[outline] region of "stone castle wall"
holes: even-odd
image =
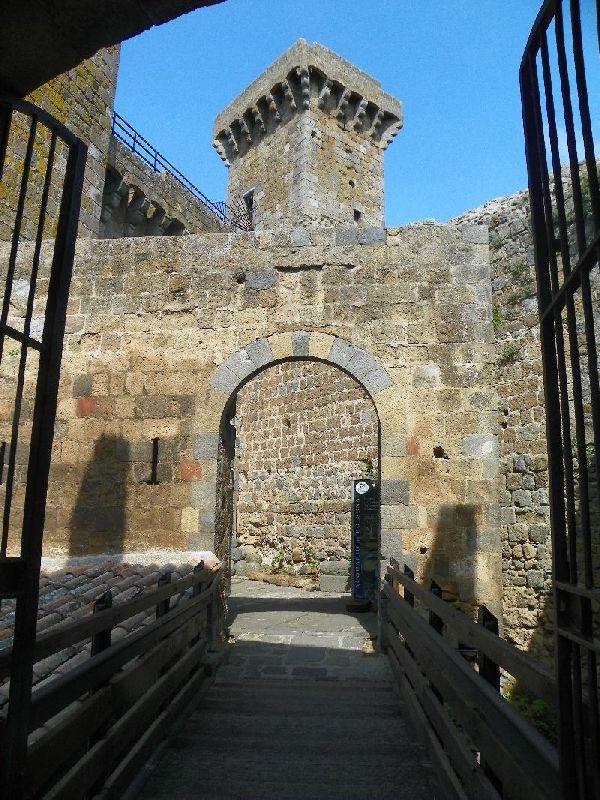
[[[494,330],[497,341],[498,428],[501,465],[500,503],[501,507],[504,593],[503,607],[507,634],[520,646],[546,657],[552,654],[551,552],[543,379],[533,249],[527,192],[523,191],[511,196],[492,201],[480,208],[461,216],[459,220],[487,226],[489,231]]]
[[[423,224],[388,230],[381,245],[349,245],[333,230],[307,230],[307,244],[301,246],[283,234],[208,234],[79,242],[69,310],[49,495],[45,547],[48,554],[141,550],[156,547],[211,549],[215,546],[215,515],[219,516],[217,473],[219,428],[225,406],[245,381],[270,364],[305,356],[342,368],[364,386],[375,404],[381,427],[382,556],[406,557],[421,578],[434,577],[462,603],[484,601],[499,612],[501,572],[497,498],[496,398],[487,239],[475,227]],[[158,485],[149,484],[153,436],[159,438]]]
[[[319,362],[299,360],[281,363],[265,370],[241,389],[237,398],[235,420],[236,435],[237,519],[235,528],[237,547],[232,554],[240,572],[246,560],[259,556],[262,562],[270,563],[276,556],[287,569],[301,570],[324,561],[350,561],[351,480],[374,474],[378,469],[378,425],[375,407],[365,390],[340,369]]]
[[[107,173],[103,193],[103,203],[100,228],[100,238],[117,238],[125,236],[175,235],[205,231],[220,231],[223,227],[219,219],[173,176],[165,170],[157,173],[139,157],[113,135],[111,139],[107,157]]]
[[[36,90],[26,99],[44,109],[89,145],[84,182],[79,231],[80,236],[96,237],[99,233],[106,162],[111,130],[111,112],[113,107],[119,58],[119,46],[100,51],[90,58]],[[0,188],[0,240],[8,240],[11,235],[18,195],[18,190],[29,130],[25,119],[16,114],[12,126],[3,178]],[[47,142],[42,142],[40,152],[34,155],[32,185],[37,188],[29,191],[26,203],[21,238],[30,239],[34,236],[37,225],[43,176],[39,172],[44,160],[42,150],[47,151]],[[50,237],[55,234],[61,193],[57,190],[51,193],[45,236]],[[64,167],[59,157],[56,168],[56,178]]]

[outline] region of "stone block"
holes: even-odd
[[[370,372],[374,372],[380,369],[378,364],[367,352],[357,347],[353,346],[353,352],[345,368],[357,379],[362,382],[363,378]]]
[[[409,483],[405,480],[387,480],[385,479],[381,481],[380,494],[382,505],[409,505]]]
[[[381,522],[382,528],[413,529],[421,527],[422,519],[424,510],[417,506],[391,505],[381,505]]]
[[[205,551],[212,552],[214,549],[214,535],[208,532],[194,532],[189,535],[187,541],[187,546],[188,550],[197,551]]]
[[[240,349],[232,354],[224,363],[224,366],[232,373],[237,376],[239,380],[242,380],[249,376],[256,368],[256,366],[245,349]]]
[[[341,367],[346,368],[348,363],[354,354],[356,349],[355,347],[345,340],[336,337],[333,342],[329,355],[329,360]]]
[[[253,271],[247,271],[245,278],[245,284],[248,289],[257,290],[263,290],[275,287],[277,282],[277,275],[274,269],[269,270]]]
[[[512,493],[512,498],[513,502],[516,507],[527,508],[532,506],[532,493],[527,490],[518,490]]]
[[[216,459],[218,454],[219,440],[219,432],[206,432],[196,434],[194,438],[193,451],[193,455],[194,459]]]
[[[246,346],[246,351],[254,365],[258,368],[265,366],[273,361],[273,356],[270,345],[267,339],[261,338]]]
[[[240,378],[235,374],[225,365],[220,365],[214,373],[211,379],[211,386],[223,392],[228,396],[235,392],[240,382]]]
[[[541,571],[535,570],[531,570],[527,572],[526,580],[527,578],[527,585],[531,588],[543,588],[544,584],[544,573]]]
[[[319,568],[321,576],[326,575],[342,575],[347,577],[349,575],[350,567],[350,562],[347,560],[341,560],[337,561],[322,561]]]
[[[393,557],[400,560],[402,553],[402,532],[399,530],[385,528],[381,530],[381,541],[380,539],[381,553],[382,557],[387,560],[391,557]]]
[[[92,394],[92,375],[86,374],[82,374],[75,377],[73,382],[72,393],[72,397],[88,396]]]
[[[180,478],[182,481],[199,480],[202,478],[202,466],[200,462],[194,459],[195,460],[186,460],[181,462],[180,467]]]
[[[440,385],[440,375],[441,373],[439,365],[432,363],[417,365],[414,369],[412,382],[414,387],[419,388],[434,388]]]
[[[464,224],[460,226],[460,231],[463,237],[464,241],[475,244],[489,244],[489,229],[488,225],[481,224],[479,225],[474,225]]]
[[[291,242],[293,246],[307,246],[311,244],[310,236],[306,229],[301,227],[293,228],[290,235]]]
[[[348,576],[338,575],[321,575],[319,581],[320,590],[324,592],[343,593],[348,592],[350,583]]]
[[[393,382],[392,378],[383,367],[378,366],[363,376],[362,381],[363,385],[372,396],[392,386]]]
[[[310,334],[309,345],[309,356],[324,359],[328,358],[334,339],[331,335],[318,332],[313,332]]]
[[[463,455],[479,458],[484,458],[497,457],[498,449],[498,445],[496,436],[489,434],[471,434],[463,438]]]
[[[336,230],[336,237],[335,242],[336,246],[353,246],[357,244],[358,236],[358,228],[354,227],[338,227]]]
[[[214,481],[203,480],[205,481],[195,481],[190,483],[190,501],[192,506],[198,509],[210,509],[214,508],[216,500],[216,487]]]
[[[310,334],[305,331],[292,332],[292,347],[293,355],[299,357],[305,357],[309,355],[309,340]]]
[[[275,334],[268,337],[268,340],[274,359],[277,360],[285,359],[293,356],[292,333],[283,333],[281,334]]]
[[[402,436],[397,436],[385,434],[381,438],[381,456],[403,458],[406,456],[406,437]]]
[[[365,227],[357,229],[357,242],[361,245],[384,245],[386,242],[386,232],[384,227]]]

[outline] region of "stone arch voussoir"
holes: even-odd
[[[189,516],[193,521],[198,520],[198,530],[189,532],[191,549],[213,550],[217,497],[217,460],[219,456],[220,429],[225,409],[242,385],[258,372],[273,364],[293,358],[314,358],[342,369],[367,390],[373,402],[380,421],[381,499],[381,553],[383,558],[401,557],[401,527],[417,515],[410,509],[408,483],[401,478],[404,449],[400,444],[405,424],[400,391],[387,369],[365,350],[344,339],[325,333],[300,330],[292,332],[279,333],[257,339],[231,354],[212,374],[197,416],[193,456],[203,464],[203,480],[191,488]]]

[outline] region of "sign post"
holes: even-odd
[[[352,480],[352,574],[351,583],[353,600],[359,602],[375,602],[378,594],[379,586],[379,491],[378,483],[374,480],[368,479]]]

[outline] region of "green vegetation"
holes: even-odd
[[[275,553],[271,561],[270,568],[271,572],[276,573],[274,572],[285,571],[287,566],[285,553],[283,548],[279,548]]]
[[[505,699],[516,709],[527,718],[536,729],[549,741],[555,746],[558,742],[558,718],[555,710],[550,707],[545,701],[537,698],[519,684],[517,683],[505,693]]]
[[[511,343],[504,347],[498,359],[498,364],[502,367],[517,361],[521,353],[521,347],[516,343]]]
[[[499,306],[496,303],[493,307],[492,316],[492,324],[494,332],[497,334],[502,325],[503,319],[501,311]]]
[[[320,560],[314,547],[310,545],[305,545],[304,549],[306,562],[308,567],[313,570],[319,569],[320,564]]]

